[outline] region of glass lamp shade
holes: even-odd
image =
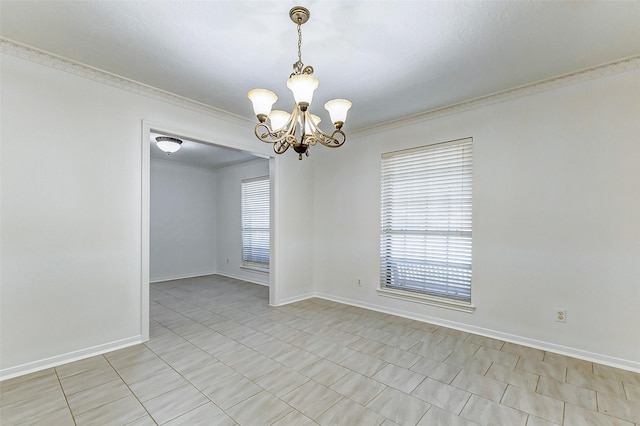
[[[180,149],[182,141],[178,139],[169,137],[156,137],[156,143],[159,149],[169,154],[173,153]]]
[[[300,75],[294,75],[289,78],[287,82],[287,86],[293,93],[296,103],[300,104],[304,104],[308,107],[311,103],[315,89],[317,89],[320,81],[311,75],[302,74]]]
[[[259,117],[262,115],[266,118],[270,114],[272,106],[278,99],[274,92],[264,89],[254,89],[249,91],[247,95],[248,99],[252,102],[255,114]]]
[[[290,117],[290,114],[284,111],[280,110],[274,110],[270,112],[269,118],[271,122],[271,129],[275,131],[282,129],[286,124]]]
[[[315,128],[321,122],[321,118],[317,115],[309,114],[309,115],[313,121],[314,127]],[[311,124],[308,119],[305,122],[305,134],[309,134],[313,133],[313,130]]]
[[[351,102],[345,99],[334,99],[325,103],[325,109],[330,113],[331,120],[334,124],[339,123],[343,124],[346,120],[347,112],[351,108],[352,104]]]

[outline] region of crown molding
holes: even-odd
[[[544,92],[628,71],[640,69],[640,55],[622,59],[612,62],[543,80],[509,89],[503,91],[420,113],[406,117],[381,123],[351,132],[351,137],[359,137],[390,130],[471,110]]]
[[[163,90],[129,79],[44,51],[14,41],[0,36],[0,52],[66,72],[101,83],[137,94],[202,113],[222,120],[229,121],[244,127],[248,123],[254,124],[252,120]]]
[[[359,137],[394,129],[483,107],[580,83],[628,71],[640,69],[640,54],[597,66],[558,76],[447,106],[352,131],[350,137]],[[243,126],[254,121],[244,117],[135,81],[59,56],[14,41],[0,36],[0,52],[60,70],[134,93],[202,113]]]

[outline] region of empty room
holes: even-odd
[[[640,1],[212,1],[1,0],[0,9],[0,425],[345,425],[527,425],[640,425]]]

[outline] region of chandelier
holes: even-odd
[[[289,15],[292,21],[297,24],[298,40],[298,61],[293,64],[293,71],[287,82],[287,86],[293,93],[295,101],[291,114],[281,110],[271,110],[273,105],[278,99],[275,93],[265,89],[254,89],[248,92],[248,98],[252,102],[255,113],[259,121],[255,128],[255,136],[264,142],[273,144],[274,151],[278,154],[285,153],[290,146],[297,153],[300,161],[303,155],[309,156],[309,147],[318,143],[331,148],[336,148],[342,146],[346,140],[346,135],[342,130],[348,111],[352,106],[351,102],[345,99],[334,99],[325,103],[325,108],[329,113],[335,128],[331,134],[324,133],[318,126],[321,121],[320,117],[310,113],[309,109],[315,89],[319,86],[319,81],[313,75],[313,67],[303,65],[301,57],[301,48],[302,40],[301,25],[307,22],[311,13],[304,7],[297,6],[290,10]],[[269,118],[270,126],[266,123]]]

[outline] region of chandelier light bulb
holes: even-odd
[[[319,81],[311,75],[303,74],[298,75],[292,75],[287,82],[287,86],[293,93],[295,101],[300,107],[302,111],[305,111],[311,103],[315,89],[319,86]]]
[[[347,114],[353,103],[345,99],[334,99],[325,103],[325,109],[329,112],[332,123],[336,126],[339,130],[346,121]]]
[[[275,131],[283,129],[290,117],[290,114],[284,111],[280,110],[272,110],[269,117],[271,124],[271,128]]]
[[[272,106],[278,99],[274,92],[264,89],[254,89],[249,91],[247,95],[248,99],[252,102],[254,111],[260,122],[265,122],[267,118],[270,114]]]
[[[312,134],[317,127],[317,125],[321,122],[321,118],[318,116],[313,114],[309,114],[305,117],[307,117],[305,121],[305,134]],[[310,120],[308,119],[309,116],[313,122],[314,123],[310,123]]]

